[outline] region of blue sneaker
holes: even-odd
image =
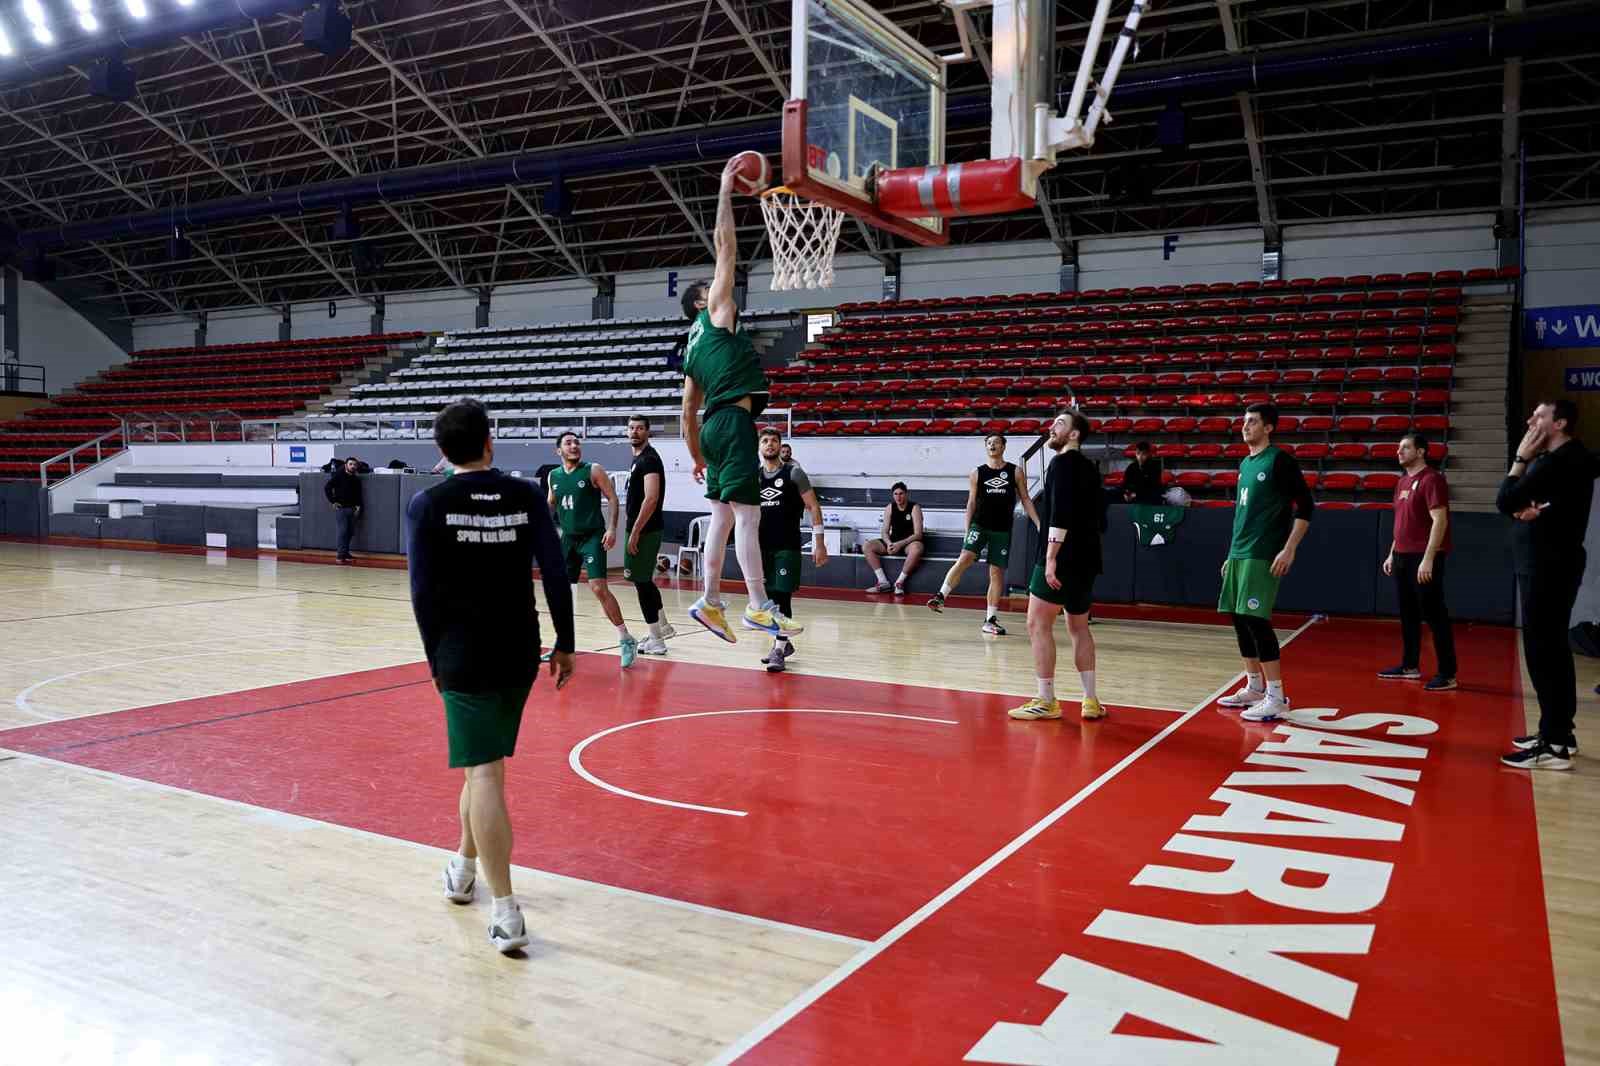
[[[638,641],[631,636],[625,636],[620,639],[621,667],[626,670],[634,663],[638,649]]]

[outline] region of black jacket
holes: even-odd
[[[344,507],[360,507],[362,503],[362,487],[359,475],[351,475],[341,469],[334,472],[326,483],[324,489],[325,495],[329,502]]]
[[[1520,478],[1507,476],[1502,483],[1496,499],[1497,510],[1511,517],[1533,504],[1547,505],[1532,522],[1514,521],[1512,539],[1514,568],[1518,574],[1551,573],[1581,565],[1596,476],[1600,476],[1600,462],[1579,440],[1571,439],[1559,448],[1536,457]]]

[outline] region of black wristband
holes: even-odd
[[[1517,455],[1513,461],[1525,465],[1529,465],[1532,460],[1526,459],[1519,455]]]

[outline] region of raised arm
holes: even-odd
[[[713,324],[723,329],[732,330],[736,322],[737,309],[733,299],[733,293],[737,260],[737,242],[731,198],[734,173],[733,163],[730,159],[721,176],[716,221],[713,239],[716,256],[715,270],[707,296],[707,310]]]

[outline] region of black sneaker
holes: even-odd
[[[1411,666],[1399,665],[1378,670],[1377,678],[1388,680],[1421,680],[1421,674],[1419,669]]]
[[[944,593],[940,592],[935,594],[928,600],[927,607],[937,613],[942,613],[945,605],[945,598]]]
[[[1518,750],[1528,750],[1540,745],[1542,738],[1538,733],[1514,738],[1512,742],[1514,748]],[[1570,743],[1564,746],[1571,755],[1577,755],[1579,747],[1575,739]]]
[[[1509,767],[1528,770],[1571,770],[1571,750],[1563,746],[1554,746],[1541,741],[1533,746],[1516,750],[1501,757],[1501,763]]]
[[[1447,676],[1440,674],[1429,679],[1424,685],[1425,691],[1444,691],[1453,690],[1458,687],[1456,679],[1452,676]]]

